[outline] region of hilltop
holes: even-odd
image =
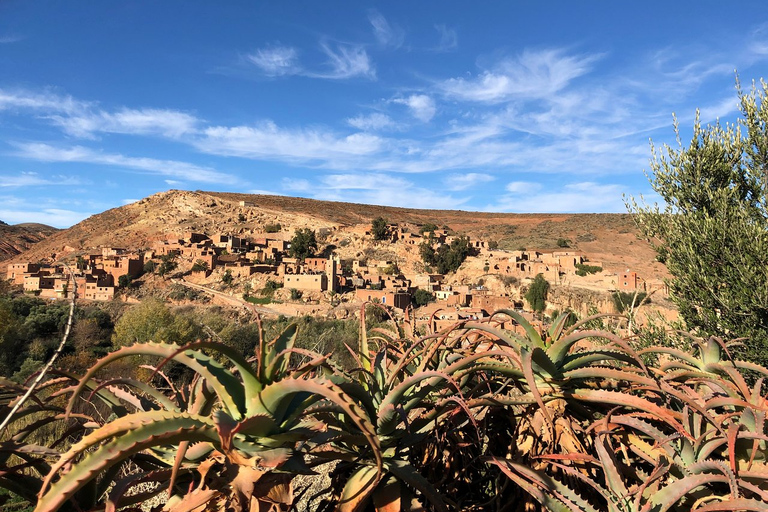
[[[0,262],[12,258],[36,245],[58,231],[58,229],[44,224],[28,223],[13,225],[0,221]]]
[[[558,239],[569,239],[571,248],[589,254],[591,258],[603,262],[607,269],[620,270],[631,267],[649,277],[656,278],[665,275],[663,266],[655,262],[653,249],[644,241],[638,239],[636,229],[630,214],[519,214],[401,208],[316,200],[282,196],[172,190],[153,195],[139,201],[95,215],[68,229],[59,231],[49,228],[53,234],[28,249],[13,261],[33,261],[59,254],[93,250],[103,246],[146,248],[155,240],[171,233],[197,232],[248,235],[268,223],[281,224],[283,236],[289,236],[294,230],[302,227],[336,229],[370,224],[373,218],[382,217],[392,223],[407,223],[417,225],[432,223],[475,238],[497,241],[500,249],[515,250],[521,248],[547,250],[556,249]],[[242,200],[247,207],[239,206]]]

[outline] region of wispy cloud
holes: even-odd
[[[552,190],[542,191],[542,187],[535,183],[513,182],[507,186],[509,194],[501,198],[497,203],[489,205],[485,210],[527,213],[595,213],[623,211],[624,207],[622,193],[626,191],[624,186],[616,184],[602,184],[594,182],[578,182],[565,185],[558,190]]]
[[[255,126],[211,127],[206,129],[203,136],[194,143],[201,151],[214,154],[269,160],[280,160],[298,163],[325,163],[330,160],[346,161],[345,157],[372,155],[382,150],[383,140],[376,136],[362,133],[347,135],[340,135],[326,129],[285,129],[270,121],[265,121]]]
[[[452,174],[447,177],[444,182],[447,189],[453,191],[459,191],[464,190],[495,180],[495,179],[492,175],[484,173],[473,173],[459,174]]]
[[[24,39],[23,37],[18,35],[9,34],[7,35],[0,35],[0,44],[10,44],[22,41]]]
[[[8,175],[0,176],[0,187],[5,188],[16,188],[36,186],[64,186],[79,185],[83,183],[82,179],[72,176],[53,175],[55,176],[45,177],[35,172],[22,172],[14,176]]]
[[[16,90],[0,89],[0,110],[20,110],[24,109],[37,110],[47,112],[52,112],[71,113],[80,112],[89,107],[89,103],[79,101],[68,95],[60,95],[50,91],[34,92],[21,89]]]
[[[195,132],[200,121],[194,116],[183,112],[165,109],[130,109],[124,108],[114,113],[98,110],[69,116],[53,115],[49,117],[54,123],[60,126],[69,134],[79,137],[91,138],[96,133],[109,133],[139,135],[157,135],[172,138],[177,138],[183,135]]]
[[[468,198],[462,198],[440,193],[432,189],[420,187],[410,181],[403,178],[382,173],[348,174],[332,174],[321,176],[317,181],[303,180],[283,180],[283,188],[289,192],[305,194],[316,199],[353,202],[366,204],[385,205],[416,208],[445,208],[447,204],[453,207],[457,207],[467,202]]]
[[[368,18],[373,28],[374,35],[379,43],[383,46],[387,46],[395,48],[399,48],[403,44],[405,37],[405,33],[401,28],[391,25],[383,15],[375,9],[371,9],[368,14]]]
[[[374,131],[390,129],[397,127],[397,124],[388,115],[378,112],[374,112],[366,115],[359,115],[352,118],[349,118],[345,121],[351,126],[364,131]]]
[[[450,28],[443,24],[438,24],[434,26],[440,37],[438,45],[432,49],[432,51],[439,52],[447,52],[452,51],[458,48],[458,36],[456,30]]]
[[[22,209],[5,207],[0,207],[0,219],[10,224],[29,223],[37,223],[44,224],[59,228],[66,228],[75,224],[92,215],[92,212],[87,212],[56,208],[41,208],[30,205]]]
[[[131,157],[120,154],[99,152],[82,146],[76,146],[61,148],[42,143],[17,143],[15,156],[48,162],[75,162],[118,167],[156,175],[182,179],[187,181],[212,183],[233,184],[238,181],[234,176],[216,171],[213,169],[184,162],[141,157]]]
[[[376,80],[376,71],[372,61],[363,45],[339,43],[332,44],[324,40],[318,47],[326,59],[322,66],[306,66],[299,62],[298,52],[295,48],[277,45],[267,46],[245,56],[245,61],[259,68],[266,76],[275,77],[297,75],[320,79],[339,80],[359,77]]]
[[[296,48],[278,45],[274,45],[256,50],[255,52],[247,55],[246,59],[250,62],[258,67],[268,76],[281,76],[297,74],[302,71],[298,61],[298,53]]]
[[[334,46],[324,41],[320,46],[321,50],[327,57],[326,70],[317,72],[307,72],[307,76],[329,79],[347,79],[355,77],[361,77],[371,79],[376,79],[376,71],[372,61],[365,49],[362,45],[337,44]]]
[[[402,104],[408,106],[413,116],[424,122],[429,122],[434,116],[437,110],[434,100],[429,96],[422,94],[415,94],[405,98],[398,98],[393,100],[394,103]]]
[[[466,101],[494,103],[520,98],[537,98],[548,97],[566,87],[572,80],[589,72],[593,64],[602,56],[598,55],[569,55],[560,49],[550,49],[546,50],[526,50],[516,57],[502,60],[494,69],[483,71],[479,76],[470,79],[460,78],[452,78],[441,83],[439,87],[447,96]]]

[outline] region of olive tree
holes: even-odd
[[[762,81],[746,93],[738,87],[741,115],[736,125],[702,125],[697,113],[690,144],[685,148],[680,141],[679,128],[675,121],[678,147],[652,148],[650,184],[666,205],[639,205],[633,198],[629,205],[642,232],[654,245],[672,276],[668,283],[671,295],[688,327],[702,335],[714,335],[726,338],[746,338],[746,355],[758,362],[768,362],[768,212],[766,198],[768,183],[768,85]]]

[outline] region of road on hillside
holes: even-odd
[[[206,287],[183,280],[175,279],[171,279],[171,282],[190,288],[202,291],[218,297],[227,303],[234,306],[250,310],[254,310],[262,315],[278,315],[291,316],[284,313],[280,313],[269,308],[251,303],[231,295]]]

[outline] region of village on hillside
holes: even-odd
[[[353,305],[373,301],[400,313],[413,308],[417,323],[431,323],[437,329],[464,319],[481,319],[500,309],[513,308],[532,318],[533,307],[525,299],[523,291],[539,275],[554,287],[581,288],[598,292],[653,293],[658,297],[667,296],[663,281],[646,279],[630,269],[620,273],[605,272],[600,261],[592,261],[584,254],[565,247],[555,251],[521,250],[500,251],[492,241],[474,239],[454,233],[446,227],[386,224],[372,226],[361,224],[349,227],[288,230],[279,225],[263,225],[252,235],[189,232],[158,237],[146,248],[103,247],[85,254],[62,253],[53,263],[21,262],[8,265],[6,278],[23,288],[24,292],[51,299],[67,298],[71,285],[66,261],[74,274],[78,299],[95,301],[126,300],[137,280],[148,274],[159,275],[184,285],[245,301],[267,287],[281,292],[272,305],[277,313],[300,314],[329,314],[340,304]],[[440,265],[424,261],[425,255],[447,254],[456,245],[463,247],[464,254],[456,267],[440,273]],[[351,253],[343,248],[342,232],[366,243],[367,251]],[[385,255],[399,254],[396,259],[375,259],[369,247],[386,248]],[[297,250],[296,244],[308,242],[310,247]],[[465,269],[459,281],[454,272],[460,268]],[[270,307],[269,301],[259,301],[263,306]],[[277,302],[289,303],[277,308]],[[312,239],[301,241],[300,235]]]

